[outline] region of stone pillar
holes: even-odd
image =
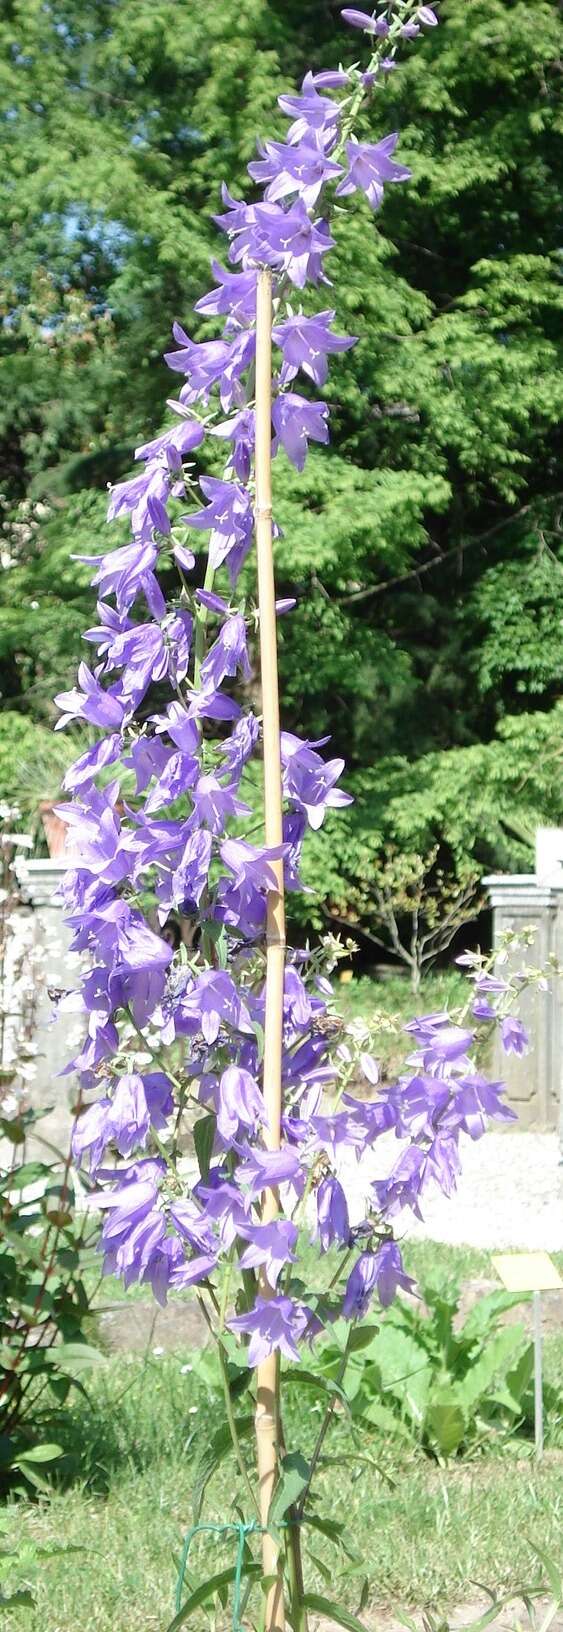
[[[71,935],[64,922],[62,904],[58,892],[70,862],[59,859],[20,859],[16,864],[16,871],[23,898],[32,907],[36,923],[36,935],[46,954],[46,978],[39,1000],[36,1032],[37,1058],[37,1074],[29,1092],[33,1108],[53,1107],[38,1125],[36,1138],[30,1141],[44,1157],[48,1153],[42,1145],[43,1138],[66,1155],[72,1123],[71,1106],[76,1096],[76,1079],[72,1076],[61,1076],[60,1072],[77,1051],[85,1028],[82,1015],[64,1012],[56,1017],[55,1001],[57,992],[77,987],[79,983],[80,956],[69,951]]]
[[[519,1013],[530,1034],[531,1047],[522,1059],[502,1052],[498,1030],[495,1035],[493,1072],[507,1084],[507,1101],[518,1114],[520,1128],[557,1129],[560,1104],[562,1025],[562,995],[557,981],[551,981],[547,993],[531,986],[523,992]],[[561,958],[563,939],[563,875],[555,882],[545,882],[536,874],[495,875],[484,878],[493,912],[493,938],[496,946],[506,931],[517,933],[528,927],[535,929],[534,944],[523,953],[519,948],[508,955],[507,970],[519,968],[523,963],[543,967],[551,953]]]

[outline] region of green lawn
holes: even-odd
[[[166,1632],[174,1611],[175,1574],[182,1539],[191,1521],[191,1490],[196,1462],[218,1422],[218,1402],[194,1376],[187,1354],[156,1355],[112,1358],[88,1383],[88,1400],[78,1397],[58,1437],[66,1448],[61,1487],[30,1502],[14,1500],[3,1512],[4,1543],[21,1551],[21,1562],[4,1588],[31,1584],[37,1604],[3,1616],[4,1632]],[[559,1558],[563,1519],[563,1455],[554,1437],[539,1471],[535,1469],[530,1442],[520,1441],[501,1452],[497,1447],[444,1468],[374,1432],[364,1444],[378,1467],[354,1465],[348,1427],[343,1415],[336,1420],[329,1452],[334,1461],[319,1477],[319,1510],[345,1521],[360,1562],[351,1572],[335,1566],[335,1555],[317,1534],[307,1568],[309,1586],[357,1610],[363,1575],[368,1581],[363,1618],[369,1627],[377,1623],[377,1608],[437,1607],[440,1611],[475,1598],[475,1580],[500,1593],[538,1582],[541,1571],[533,1546]],[[438,1247],[425,1241],[408,1251],[409,1268],[423,1276],[430,1269],[457,1270],[462,1277],[488,1276],[487,1254]],[[285,1416],[288,1443],[310,1450],[318,1427],[320,1406],[301,1392],[289,1390]],[[230,1460],[218,1471],[208,1489],[207,1517],[230,1519],[238,1501],[245,1506],[240,1480]],[[211,1560],[219,1568],[232,1563],[232,1544],[198,1540],[193,1562],[196,1577]],[[546,1373],[551,1380],[563,1383],[563,1339],[557,1335],[546,1342]],[[64,1544],[80,1550],[32,1561],[30,1543],[47,1549]],[[201,1612],[190,1624],[199,1629],[212,1625]],[[323,1566],[330,1569],[330,1587],[323,1579]]]

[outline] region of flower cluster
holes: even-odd
[[[438,21],[432,8],[403,0],[372,13],[343,11],[343,20],[373,38],[369,67],[306,75],[299,94],[279,97],[288,139],[264,141],[248,172],[263,194],[247,203],[222,190],[227,265],[213,261],[214,288],[196,303],[200,317],[224,320],[220,337],[195,340],[177,323],[167,365],[180,379],[172,426],[136,449],[137,474],[112,489],[108,519],[129,518],[132,538],[92,560],[99,594],[98,625],[86,633],[96,662],[80,666],[77,688],[58,697],[62,721],[85,720],[103,733],[66,775],[70,803],[62,807],[77,860],[66,882],[66,905],[76,947],[89,961],[82,992],[87,1035],[72,1065],[86,1089],[103,1086],[76,1125],[75,1152],[101,1186],[93,1199],[104,1215],[101,1243],[106,1271],[150,1283],[157,1299],[192,1284],[209,1290],[224,1259],[242,1273],[244,1300],[229,1324],[248,1339],[250,1365],[277,1349],[291,1359],[336,1314],[359,1319],[376,1291],[384,1306],[407,1282],[393,1225],[408,1207],[417,1213],[430,1183],[451,1192],[458,1172],[460,1136],[479,1137],[491,1116],[505,1118],[498,1084],[487,1083],[472,1059],[476,1028],[455,1026],[446,1014],[426,1017],[410,1027],[411,1054],[400,1082],[379,1092],[373,1054],[341,1044],[320,951],[294,950],[285,971],[283,1030],[284,1140],[279,1152],[265,1147],[262,1071],[266,897],[277,886],[273,863],[283,861],[285,887],[296,890],[305,831],[321,827],[326,811],[350,801],[338,785],[344,763],[321,756],[324,744],[282,734],[284,841],[275,849],[256,843],[256,824],[245,831],[247,767],[260,746],[261,720],[243,701],[252,673],[248,618],[236,585],[253,538],[255,308],[258,267],[272,268],[278,365],[273,383],[272,444],[302,470],[310,441],[328,441],[328,406],[310,394],[326,382],[329,358],[354,346],[354,337],[334,333],[332,308],[306,313],[298,300],[305,285],[327,283],[326,258],[332,246],[325,192],[342,199],[359,190],[376,210],[387,185],[405,182],[409,172],[395,157],[395,132],[374,143],[356,139],[352,125],[363,100],[395,64],[397,45]],[[295,1291],[293,1276],[301,1222],[311,1223],[320,1252],[337,1246],[354,1259],[331,1302]],[[365,1218],[351,1223],[350,1160],[358,1184],[378,1138],[401,1141],[385,1182],[370,1183]],[[204,430],[228,449],[224,474],[195,477],[191,459],[203,443]],[[191,545],[204,532],[210,540],[204,588],[191,587],[196,560]],[[264,1223],[262,1199],[272,1187],[282,1195],[282,1217]],[[175,561],[178,591],[167,604],[161,584]],[[198,1165],[184,1154],[190,1118]],[[135,793],[126,801],[122,773],[135,780]],[[350,1093],[356,1068],[364,1085],[359,1098]]]

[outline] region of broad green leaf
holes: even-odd
[[[522,1409],[523,1400],[529,1389],[534,1373],[534,1345],[530,1342],[518,1359],[515,1366],[506,1374],[505,1385],[510,1395],[516,1403],[519,1409]]]
[[[71,1376],[93,1367],[105,1366],[107,1362],[106,1356],[99,1350],[88,1344],[77,1342],[68,1342],[49,1350],[53,1366],[57,1369]]]
[[[213,1435],[205,1449],[196,1468],[192,1492],[193,1522],[199,1523],[206,1487],[210,1479],[218,1467],[228,1454],[234,1451],[228,1423],[222,1423]],[[239,1439],[245,1438],[251,1432],[253,1425],[253,1417],[250,1415],[236,1419],[236,1428]]]
[[[19,1451],[14,1459],[16,1465],[32,1463],[44,1463],[52,1461],[56,1459],[63,1454],[62,1447],[56,1444],[50,1443],[45,1443],[36,1446],[24,1451]]]
[[[520,1292],[516,1293],[500,1289],[478,1300],[470,1311],[461,1329],[459,1335],[463,1342],[486,1338],[495,1329],[502,1313],[529,1301],[531,1295]]]
[[[348,1632],[366,1632],[365,1626],[350,1612],[343,1607],[315,1593],[306,1593],[303,1600],[305,1607],[317,1614],[328,1617],[334,1621]]]
[[[274,1527],[279,1526],[290,1507],[298,1501],[306,1487],[310,1476],[310,1465],[299,1450],[288,1454],[281,1459],[280,1474],[269,1510],[268,1525]]]
[[[349,1338],[349,1352],[353,1353],[359,1351],[369,1348],[372,1342],[379,1334],[381,1328],[373,1325],[359,1325],[350,1331]]]
[[[366,1405],[357,1421],[359,1426],[364,1418],[370,1423],[390,1434],[410,1440],[411,1436],[409,1429],[401,1417],[378,1399],[374,1399]]]
[[[214,1114],[210,1113],[197,1119],[194,1125],[193,1130],[194,1143],[199,1170],[202,1180],[207,1180],[215,1136],[216,1120]]]
[[[438,1398],[433,1400],[426,1417],[426,1428],[429,1436],[443,1457],[451,1456],[460,1447],[466,1431],[466,1420],[461,1405],[456,1401],[453,1388],[450,1397]]]
[[[456,1383],[456,1395],[463,1411],[469,1417],[476,1404],[491,1386],[498,1373],[505,1371],[508,1362],[522,1346],[525,1336],[523,1327],[518,1325],[501,1328],[488,1340],[474,1363],[463,1378]]]
[[[423,1421],[427,1405],[431,1376],[428,1354],[424,1348],[408,1333],[389,1322],[384,1322],[370,1345],[369,1358],[374,1360],[380,1372],[383,1392],[391,1392],[415,1426],[419,1427]]]

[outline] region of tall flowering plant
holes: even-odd
[[[350,800],[339,784],[344,762],[320,755],[323,745],[279,730],[275,619],[293,604],[275,602],[272,551],[271,462],[281,448],[300,471],[311,441],[328,442],[329,405],[314,394],[326,383],[329,361],[356,342],[334,331],[332,308],[304,310],[301,291],[327,285],[331,203],[361,193],[376,211],[387,186],[406,182],[410,171],[395,157],[396,133],[371,143],[355,135],[356,117],[396,67],[398,48],[438,22],[432,7],[396,0],[369,14],[345,8],[342,20],[369,43],[369,62],[306,75],[299,93],[278,98],[289,124],[286,141],[264,140],[248,172],[261,191],[250,204],[223,190],[223,212],[215,219],[227,242],[227,265],[213,261],[214,286],[195,306],[199,315],[223,321],[220,337],[197,342],[176,322],[167,364],[180,381],[170,426],[135,450],[139,473],[111,489],[109,519],[130,517],[132,541],[91,559],[99,595],[97,626],[86,632],[97,662],[80,666],[77,688],[58,697],[62,726],[77,719],[99,728],[99,738],[68,772],[64,813],[77,859],[65,883],[68,918],[88,965],[81,993],[88,1034],[70,1069],[98,1095],[76,1124],[75,1157],[95,1175],[105,1270],[150,1285],[157,1300],[194,1286],[219,1349],[228,1423],[254,1526],[261,1529],[266,1632],[305,1628],[307,1605],[299,1545],[333,1401],[309,1462],[285,1449],[279,1397],[279,1358],[297,1369],[305,1349],[340,1317],[348,1326],[337,1395],[357,1326],[375,1297],[384,1308],[409,1282],[394,1231],[408,1208],[418,1214],[427,1186],[455,1187],[461,1134],[480,1138],[490,1117],[506,1119],[500,1084],[487,1082],[473,1062],[477,1027],[434,1013],[408,1026],[408,1059],[398,1083],[379,1089],[377,1064],[363,1034],[341,1040],[327,977],[339,946],[285,950],[284,892],[300,889],[300,856],[307,829]],[[230,1385],[236,1337],[255,1397],[258,1482],[256,1490],[240,1444]],[[327,1293],[316,1293],[299,1278],[300,1241],[312,1232],[319,1255],[334,1249],[338,1265]],[[476,964],[477,1021],[484,1024],[509,1004],[509,989]],[[249,631],[259,627],[262,714],[232,696],[233,682],[251,680]],[[253,757],[263,758],[264,842],[257,842],[256,819],[240,790]],[[196,475],[193,460],[207,435],[227,449],[223,476]],[[249,607],[236,586],[256,538],[259,606]],[[195,587],[192,542],[203,533],[209,541],[204,583]],[[175,563],[177,591],[166,601],[161,584]],[[136,796],[126,802],[122,771],[135,778]],[[185,1155],[187,1124],[193,1128],[195,1160]],[[385,1134],[383,1170],[373,1150]],[[197,920],[198,940],[181,931]],[[512,1020],[511,1045],[524,1042]],[[244,1546],[237,1572],[249,1566]]]

